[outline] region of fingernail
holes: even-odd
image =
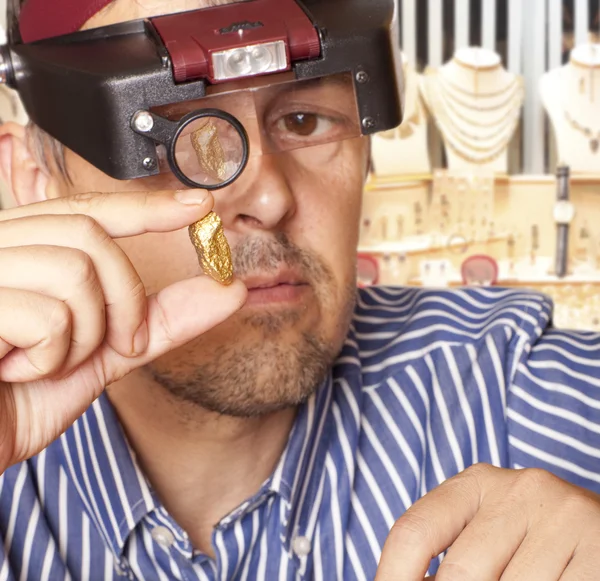
[[[136,332],[133,342],[133,355],[137,356],[145,352],[148,346],[149,338],[148,328],[146,320],[140,326]]]
[[[176,200],[183,204],[188,205],[200,205],[206,202],[209,196],[209,192],[205,190],[195,189],[191,189],[189,190],[182,190],[175,192],[174,196]]]

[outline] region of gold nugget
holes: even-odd
[[[214,212],[210,212],[205,218],[193,224],[189,228],[189,232],[191,240],[196,249],[200,263],[205,273],[221,284],[228,285],[233,281],[233,267],[230,248],[223,231],[222,221]]]
[[[222,145],[219,139],[218,130],[215,123],[208,119],[204,125],[190,134],[191,143],[196,153],[197,159],[200,166],[203,171],[217,182],[223,182],[226,174],[225,155]]]

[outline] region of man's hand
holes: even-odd
[[[105,387],[135,369],[188,342],[229,317],[245,303],[246,291],[244,284],[237,282],[226,288],[204,276],[178,282],[150,297],[131,263],[114,239],[152,232],[177,231],[204,217],[212,208],[212,198],[207,192],[190,190],[183,192],[92,194],[61,198],[0,212],[0,471],[39,452],[68,428],[100,394]],[[190,256],[196,256],[191,243]]]
[[[535,469],[517,470],[500,469],[485,465],[477,465],[449,480],[414,504],[395,524],[385,545],[375,581],[423,581],[431,559],[449,548],[434,581],[594,581],[600,580],[600,496],[569,484],[544,471]]]

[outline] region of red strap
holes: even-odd
[[[22,38],[25,43],[76,32],[93,16],[114,0],[27,0],[21,10],[20,19],[20,29]]]

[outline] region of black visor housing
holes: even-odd
[[[244,75],[267,74],[243,59],[257,56],[257,66],[262,66],[266,50],[284,60],[276,73],[286,70],[299,81],[347,73],[353,80],[362,136],[398,127],[402,119],[403,82],[397,42],[394,0],[252,0],[246,2],[112,25],[27,44],[16,41],[2,48],[2,73],[7,84],[18,91],[28,115],[35,124],[103,172],[116,179],[127,180],[159,174],[160,166],[155,142],[131,125],[137,113],[158,107],[204,98],[209,85],[235,79],[229,75],[238,70]]]

